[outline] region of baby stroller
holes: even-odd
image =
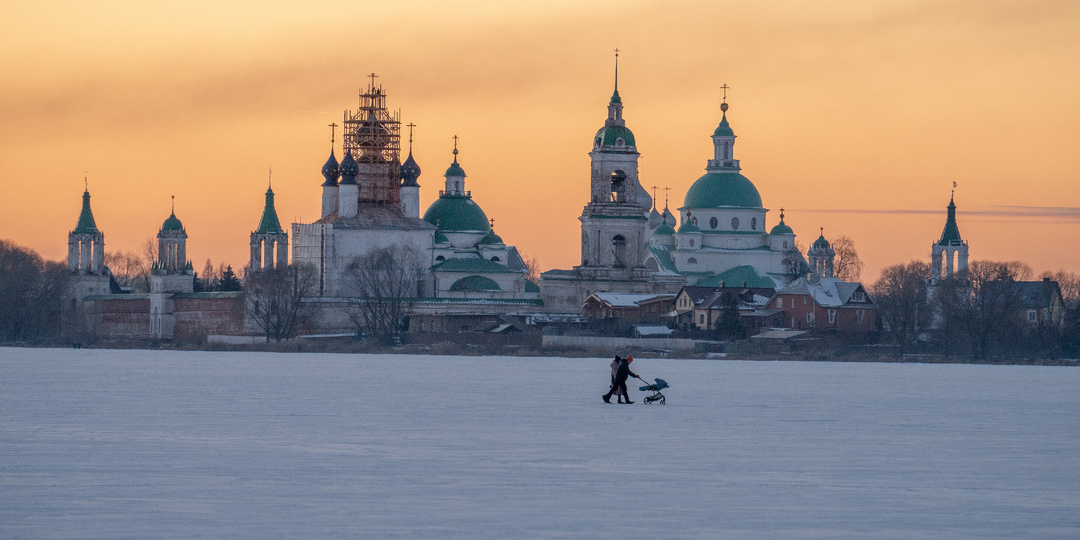
[[[649,404],[657,401],[661,404],[666,404],[666,397],[661,392],[661,390],[670,387],[663,379],[655,378],[655,384],[651,384],[639,387],[639,391],[652,391],[653,394],[644,398],[644,403]]]

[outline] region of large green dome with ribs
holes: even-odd
[[[692,209],[699,208],[714,208],[727,207],[750,208],[762,208],[762,203],[760,195],[751,181],[739,173],[735,172],[709,172],[698,179],[688,190],[684,199],[684,207]]]
[[[490,231],[490,223],[484,211],[467,195],[444,195],[430,205],[423,217],[424,220],[438,227],[440,231],[449,232],[461,232],[470,231],[486,233]]]

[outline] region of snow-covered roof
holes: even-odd
[[[823,307],[840,307],[848,303],[856,291],[861,287],[860,283],[843,281],[838,278],[820,278],[813,283],[803,276],[782,288],[776,294],[803,294],[811,296]]]
[[[601,292],[590,295],[595,298],[614,307],[636,307],[639,302],[665,297],[673,297],[673,295],[659,295],[654,293],[642,294],[618,293],[611,293]]]

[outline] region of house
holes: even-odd
[[[757,312],[765,307],[775,290],[769,287],[710,287],[688,286],[682,289],[675,299],[675,309],[680,327],[686,329],[714,329],[721,318],[724,309],[730,309],[732,303],[737,307],[744,327],[750,330],[762,327],[763,314]]]
[[[1020,312],[1021,320],[1032,326],[1062,327],[1065,322],[1063,297],[1058,283],[1047,277],[1040,281],[998,281],[985,284],[982,294],[1008,293],[1012,296],[1007,301],[1014,304]]]
[[[583,314],[589,319],[610,319],[615,318],[639,321],[659,322],[672,312],[672,306],[675,296],[668,294],[634,294],[612,293],[592,293],[586,299],[582,307]]]
[[[784,316],[783,327],[801,330],[832,330],[840,332],[868,332],[875,329],[876,308],[872,300],[860,283],[846,282],[837,278],[825,277],[818,278],[812,275],[797,279],[778,291],[766,304],[765,309],[783,310]]]

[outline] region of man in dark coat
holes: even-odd
[[[616,370],[611,390],[602,397],[605,402],[610,403],[610,397],[614,394],[620,391],[626,396],[626,404],[631,404],[635,402],[630,401],[626,386],[626,381],[629,376],[640,379],[640,377],[629,369],[629,365],[633,360],[632,356],[629,356],[624,359],[616,358],[619,363]]]

